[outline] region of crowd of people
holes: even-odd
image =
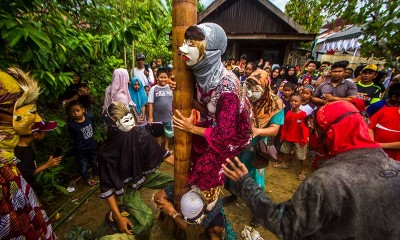
[[[184,236],[188,239],[237,239],[223,207],[240,197],[253,212],[252,226],[262,225],[283,239],[397,239],[400,235],[398,224],[400,211],[393,202],[398,199],[400,160],[400,76],[392,73],[382,74],[374,64],[363,65],[352,70],[346,61],[328,62],[307,61],[303,67],[279,66],[263,59],[249,63],[245,53],[237,63],[233,57],[221,62],[227,43],[226,33],[217,24],[205,23],[189,27],[185,33],[185,39],[179,50],[188,67],[192,69],[196,79],[195,117],[187,117],[177,110],[173,111],[173,92],[176,86],[171,64],[164,66],[161,57],[147,65],[144,53],[136,54],[137,67],[130,72],[122,68],[113,71],[111,84],[105,90],[104,103],[101,112],[107,128],[107,136],[100,146],[95,145],[94,133],[96,126],[91,105],[96,103],[88,87],[80,81],[79,74],[74,71],[74,82],[61,98],[68,116],[68,130],[72,140],[74,151],[84,182],[92,187],[100,182],[100,197],[106,201],[110,209],[105,218],[116,231],[133,235],[139,239],[149,239],[155,214],[145,203],[140,194],[140,188],[161,189],[154,197],[170,236]],[[62,157],[54,153],[43,166],[36,166],[32,142],[42,140],[58,123],[42,120],[36,113],[35,104],[39,91],[35,81],[18,69],[0,71],[1,88],[0,117],[1,123],[0,180],[1,186],[0,239],[24,237],[28,239],[56,239],[48,219],[35,194],[41,191],[33,176],[50,167],[59,165]],[[275,168],[288,169],[293,161],[300,161],[297,179],[302,182],[291,200],[281,203],[273,203],[265,191],[265,166],[256,165],[254,159],[260,142],[278,150],[278,156],[271,165]],[[173,177],[158,170],[162,161],[174,166],[174,156],[169,144],[175,128],[193,134],[192,157],[187,181],[191,190],[182,197],[179,208],[173,204]],[[306,165],[309,159],[316,171],[307,177]],[[232,194],[228,197],[220,198],[222,185]]]

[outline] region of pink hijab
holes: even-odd
[[[338,101],[327,104],[319,109],[317,115],[317,122],[322,129],[326,131],[326,144],[329,151],[329,156],[333,156],[340,153],[355,149],[374,148],[380,148],[380,145],[370,138],[367,125],[363,117],[352,103],[344,101]]]
[[[130,96],[128,87],[129,81],[129,75],[127,70],[122,68],[118,68],[120,69],[115,69],[112,76],[112,81],[110,85],[106,88],[103,109],[103,113],[107,108],[113,101],[120,102],[124,103],[127,107],[134,106],[136,106],[135,105]]]

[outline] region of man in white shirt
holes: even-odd
[[[154,76],[152,71],[149,67],[149,66],[145,64],[145,56],[143,53],[139,53],[136,57],[137,63],[137,67],[134,68],[134,76],[136,77],[142,82],[143,86],[147,86],[151,87],[155,82],[154,80]]]

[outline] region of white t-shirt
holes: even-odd
[[[148,71],[149,73],[149,77],[146,77],[146,75],[144,73],[145,68],[141,69],[139,69],[135,67],[134,70],[134,76],[138,78],[141,82],[143,86],[150,86],[154,84],[154,76],[152,71],[149,67]]]

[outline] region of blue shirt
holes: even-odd
[[[79,150],[86,150],[94,148],[96,146],[94,136],[94,131],[95,123],[93,117],[90,116],[85,113],[84,115],[85,117],[85,121],[81,123],[78,123],[71,119],[68,120],[68,130],[71,137],[73,141],[74,147]]]

